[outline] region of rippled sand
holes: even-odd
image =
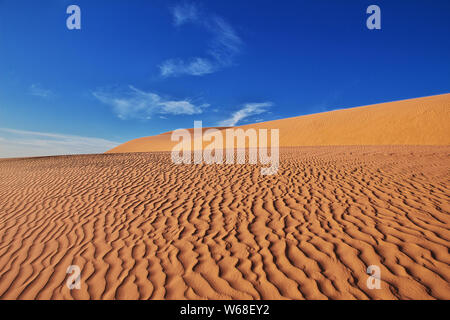
[[[335,299],[450,299],[450,189],[450,147],[299,147],[281,149],[279,174],[261,177],[258,165],[173,165],[169,153],[147,153],[49,157],[0,160],[0,299]],[[68,265],[79,265],[81,269],[81,289],[70,291],[66,286]],[[381,269],[381,289],[367,289],[366,267],[377,264]]]

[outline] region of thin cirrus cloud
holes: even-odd
[[[102,153],[112,148],[116,147],[120,143],[100,138],[87,137],[72,135],[20,130],[5,128],[0,128],[0,158],[23,157],[42,156],[61,155]]]
[[[188,99],[180,100],[167,99],[155,93],[142,91],[131,85],[125,88],[109,90],[101,89],[92,93],[94,97],[103,103],[112,107],[116,115],[122,120],[133,119],[150,119],[155,115],[192,115],[202,113],[204,108],[208,107],[208,104],[196,105]]]
[[[161,75],[164,77],[169,77],[173,76],[186,75],[201,76],[207,74],[213,73],[217,70],[217,66],[214,62],[209,59],[196,57],[197,58],[192,58],[187,62],[181,59],[170,59],[165,61],[159,66]]]
[[[48,98],[52,96],[53,96],[53,92],[51,90],[43,88],[40,84],[32,84],[29,88],[29,93],[34,96],[37,96],[43,98]]]
[[[199,19],[199,12],[198,8],[194,4],[188,3],[182,3],[172,8],[172,13],[175,25],[178,26],[188,22],[193,22]]]
[[[234,126],[245,119],[249,117],[267,112],[268,108],[269,108],[274,104],[271,102],[265,102],[261,103],[245,103],[241,109],[233,113],[230,118],[224,120],[219,123],[219,126]]]
[[[221,17],[200,12],[199,8],[194,3],[183,3],[172,8],[173,21],[175,26],[178,27],[188,23],[192,23],[201,26],[212,34],[212,38],[206,51],[204,57],[194,57],[186,59],[176,58],[166,60],[159,65],[161,77],[171,77],[185,75],[200,76],[213,73],[223,68],[233,65],[235,57],[240,51],[242,46],[242,41],[231,26]]]

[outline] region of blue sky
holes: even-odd
[[[233,1],[211,1],[40,0],[0,0],[0,157],[77,153],[103,152],[118,143],[179,128],[193,127],[193,120],[202,120],[204,126],[245,124],[376,103],[450,92],[450,1],[332,1]],[[368,30],[366,26],[366,7],[376,3],[381,9],[381,30]],[[68,30],[66,9],[71,3],[81,7],[81,30]]]

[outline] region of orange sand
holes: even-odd
[[[235,127],[245,129],[251,128],[260,129],[279,129],[280,139],[280,146],[313,146],[336,145],[450,145],[450,94],[434,96],[379,104],[291,118]],[[140,138],[130,141],[111,149],[108,153],[166,151],[171,151],[176,142],[171,142],[171,131],[156,136]]]
[[[5,299],[334,299],[450,299],[450,188],[450,147],[414,146],[299,147],[281,149],[279,174],[261,177],[258,165],[176,165],[171,162],[170,152],[71,156],[0,160],[0,298]],[[70,291],[66,286],[66,268],[73,263],[81,267],[81,289]],[[381,289],[367,289],[367,265],[378,265],[381,269]]]
[[[280,129],[280,165],[277,175],[260,176],[260,165],[174,165],[168,152],[130,153],[136,151],[171,151],[170,133],[131,141],[109,151],[116,154],[68,156],[0,160],[0,299],[434,299],[450,299],[450,94],[273,121],[241,127]],[[81,269],[81,290],[69,290],[66,286],[68,265],[78,265]],[[381,267],[381,289],[368,289],[366,269],[370,264]],[[311,147],[289,147],[300,145],[316,145]]]

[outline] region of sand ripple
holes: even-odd
[[[301,147],[282,149],[279,173],[273,176],[260,176],[259,166],[249,165],[173,165],[168,153],[147,153],[49,157],[26,159],[0,160],[0,299],[329,299],[450,299],[450,189],[450,147]],[[67,267],[73,263],[81,267],[81,289],[70,291],[65,285]],[[381,269],[381,290],[369,290],[366,285],[368,265],[379,265]]]

